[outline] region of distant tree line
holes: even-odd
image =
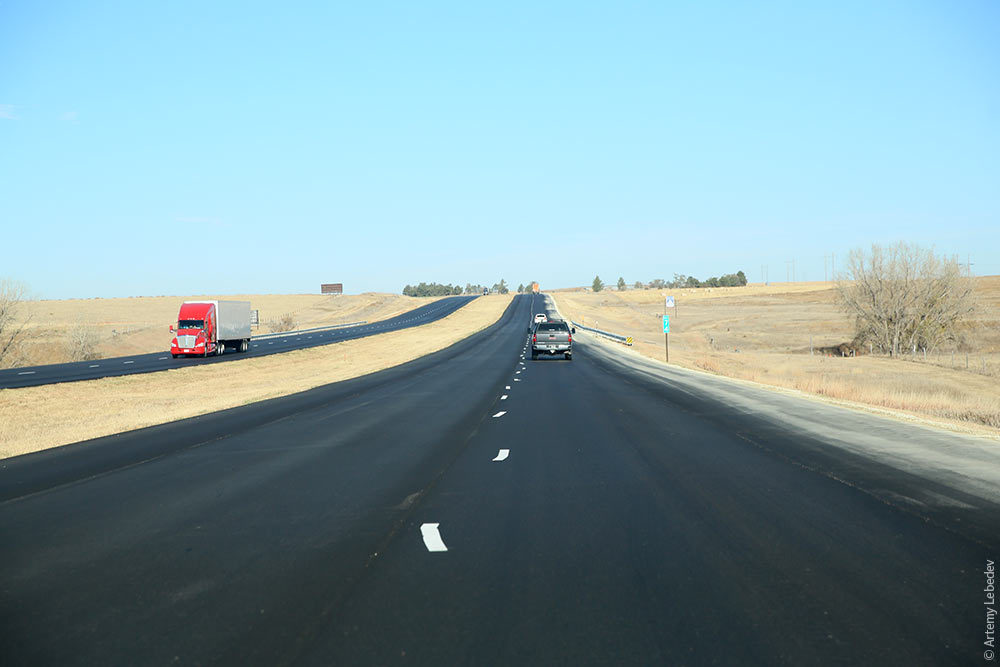
[[[419,297],[436,296],[461,295],[464,289],[459,285],[428,283],[422,282],[415,286],[406,285],[403,290],[403,294],[407,296]]]
[[[745,286],[748,282],[744,272],[740,270],[733,274],[727,274],[717,277],[711,277],[703,281],[691,276],[675,273],[673,280],[656,279],[644,284],[640,281],[636,281],[633,285],[633,289],[662,289],[666,288],[677,289]],[[596,275],[591,288],[595,292],[601,291],[606,286]],[[627,286],[623,277],[619,277],[616,288],[620,291],[626,290]]]
[[[510,291],[505,281],[502,279],[490,288],[476,284],[467,283],[464,288],[460,285],[429,283],[422,282],[417,285],[405,285],[402,293],[407,296],[417,297],[482,294],[487,289],[494,293],[506,294]]]

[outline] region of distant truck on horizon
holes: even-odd
[[[537,282],[533,282],[531,288],[532,292],[536,294],[540,293],[539,283]]]
[[[245,353],[249,348],[251,333],[251,318],[250,301],[189,301],[181,304],[176,328],[171,324],[170,331],[175,334],[171,344],[171,353],[174,358],[181,356],[200,356],[221,355],[228,349]]]

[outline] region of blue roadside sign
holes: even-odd
[[[663,319],[663,332],[665,333],[669,333],[670,327],[670,323],[669,316],[664,314]]]

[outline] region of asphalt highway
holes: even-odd
[[[449,348],[393,369],[278,399],[0,462],[0,655],[5,665],[71,664],[396,665],[970,664],[984,661],[986,567],[1000,555],[1000,488],[992,476],[1000,463],[995,444],[633,361],[586,335],[575,336],[574,360],[529,358],[525,329],[542,298],[519,295],[497,324]]]
[[[443,318],[471,301],[476,296],[456,296],[441,299],[389,319],[350,327],[257,339],[252,341],[250,349],[243,354],[228,350],[223,356],[202,358],[193,357],[173,359],[169,353],[170,339],[164,326],[164,348],[162,352],[111,358],[88,361],[15,368],[0,370],[0,389],[13,388],[152,372],[193,365],[217,363],[250,357],[262,356],[334,343],[421,325]]]

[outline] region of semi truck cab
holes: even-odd
[[[171,353],[175,358],[183,354],[193,354],[203,356],[219,353],[219,347],[215,331],[215,305],[210,303],[183,303],[179,312],[176,330],[172,325],[170,331],[176,333],[171,345]]]

